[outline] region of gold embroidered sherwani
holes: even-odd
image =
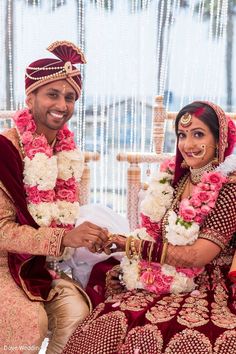
[[[42,340],[46,336],[48,328],[48,321],[47,312],[49,315],[49,326],[53,331],[58,319],[54,314],[54,310],[57,311],[59,301],[66,291],[69,293],[73,314],[64,311],[63,316],[70,316],[69,333],[67,336],[74,330],[73,321],[77,324],[80,319],[85,317],[89,312],[87,304],[82,296],[70,282],[63,280],[55,280],[53,285],[55,286],[53,291],[59,294],[52,303],[46,305],[47,314],[43,302],[37,301],[30,301],[35,299],[31,294],[26,295],[19,286],[15,282],[10,273],[8,265],[8,252],[15,253],[28,253],[34,255],[41,255],[60,256],[61,241],[64,233],[62,229],[46,227],[41,227],[36,230],[32,227],[27,225],[20,225],[16,223],[16,211],[11,196],[14,191],[8,191],[0,180],[0,277],[1,281],[0,292],[1,309],[0,312],[0,353],[38,353]],[[13,127],[3,135],[12,142],[22,156],[19,145],[16,131]],[[60,353],[62,349],[61,344],[59,339],[57,344],[48,349],[48,353],[54,354]],[[53,335],[61,338],[65,332],[66,318],[63,324]]]

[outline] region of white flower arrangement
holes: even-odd
[[[166,226],[166,237],[169,243],[173,245],[190,245],[194,243],[197,240],[199,231],[199,225],[195,222],[187,228],[183,225],[182,224],[177,222],[178,217],[176,213],[172,210],[168,212],[168,223]]]
[[[57,160],[56,156],[49,157],[43,153],[36,153],[32,159],[26,156],[24,159],[24,181],[23,179],[24,184],[32,186],[36,186],[40,190],[52,190],[55,185],[57,177]]]
[[[84,167],[84,161],[83,154],[77,149],[76,149],[72,151],[64,151],[57,153],[58,176],[58,178],[66,180],[72,177],[73,177],[78,181],[79,181],[82,175]]]
[[[164,172],[160,172],[156,177],[152,178],[144,200],[141,202],[140,206],[141,212],[149,217],[151,221],[159,222],[162,218],[167,210],[170,206],[173,198],[174,188],[169,184],[173,176],[169,174]]]

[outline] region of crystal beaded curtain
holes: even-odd
[[[112,206],[116,210],[122,213],[125,209],[126,179],[127,164],[116,162],[116,153],[128,151],[152,152],[152,105],[156,94],[164,95],[167,109],[174,110],[195,99],[207,99],[212,100],[226,108],[226,87],[230,89],[230,80],[226,80],[225,61],[229,59],[226,52],[229,36],[227,22],[235,1],[231,0],[118,0],[1,0],[0,5],[0,46],[1,50],[0,65],[2,72],[0,83],[0,109],[15,109],[24,105],[24,68],[34,59],[47,55],[45,49],[52,41],[65,39],[77,43],[85,53],[88,63],[80,68],[84,81],[84,87],[82,96],[77,104],[76,112],[69,126],[74,130],[77,141],[82,150],[100,151],[100,161],[92,164],[92,201]],[[166,126],[165,151],[173,150],[174,136],[170,126]],[[236,70],[232,71],[232,82],[236,82]],[[143,177],[148,166],[142,166]]]

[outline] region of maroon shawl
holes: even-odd
[[[23,181],[23,164],[18,151],[11,142],[11,141],[0,134],[0,179],[11,196],[16,210],[17,218],[16,222],[22,225],[29,225],[38,230],[39,227],[30,214],[27,208],[26,198]],[[29,254],[24,254],[8,253],[8,263],[10,272],[17,285],[23,289],[28,297],[32,300],[48,300],[49,293],[51,289],[52,278],[49,272],[46,268],[46,256],[33,256]]]

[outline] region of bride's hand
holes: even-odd
[[[117,293],[121,292],[124,288],[124,286],[121,282],[122,276],[121,270],[119,265],[115,266],[111,269],[111,270],[107,272],[106,283],[106,288],[107,290],[111,290],[112,293]]]
[[[116,252],[121,252],[125,250],[126,239],[128,239],[124,236],[119,234],[111,234],[110,237],[108,235],[108,241],[103,244],[103,249],[106,254],[110,254]]]

